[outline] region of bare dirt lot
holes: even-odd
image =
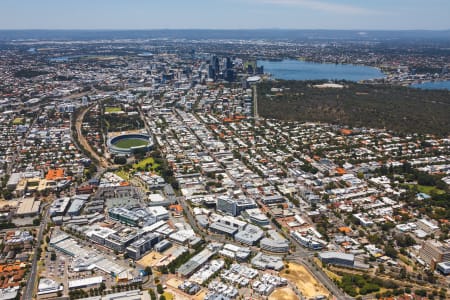
[[[271,300],[297,300],[298,298],[294,291],[290,288],[289,287],[285,287],[283,288],[277,289],[270,295],[268,299]]]
[[[177,288],[183,281],[179,278],[173,277],[174,278],[170,278],[167,282],[168,290],[172,293],[174,297],[173,299],[176,300],[203,300],[206,294],[206,290],[204,289],[203,289],[195,295],[188,295],[184,293]]]
[[[147,266],[154,267],[164,256],[161,254],[155,251],[153,251],[143,257],[139,260],[138,259],[137,264],[145,267]]]
[[[289,268],[284,270],[280,274],[281,276],[287,279],[291,282],[296,285],[303,295],[308,298],[317,296],[321,295],[328,296],[329,293],[322,284],[320,284],[304,266],[297,264],[293,263],[289,263]]]

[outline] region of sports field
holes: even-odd
[[[108,113],[117,113],[122,111],[123,110],[119,107],[105,107],[105,112]]]
[[[25,119],[23,118],[15,118],[13,121],[13,125],[19,125],[24,124]]]
[[[148,144],[149,142],[142,139],[130,138],[128,139],[122,139],[116,142],[114,145],[115,146],[119,148],[127,149],[133,147],[143,146]]]

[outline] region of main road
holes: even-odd
[[[296,262],[305,266],[313,275],[318,280],[335,296],[339,299],[345,300],[346,299],[353,299],[345,294],[315,263],[310,260],[314,252],[309,251],[302,246],[294,239],[290,235],[286,235],[292,245],[296,245],[296,251],[290,256],[290,260]],[[188,221],[196,232],[203,232],[198,227],[194,218],[192,215],[190,210],[183,197],[179,197],[179,201],[187,215]],[[219,166],[220,163],[215,155],[208,148],[204,146],[201,139],[200,139],[192,128],[188,127],[189,131],[196,137],[200,145],[215,161]],[[256,101],[257,93],[256,86],[254,86],[255,112],[255,118],[257,118],[257,106]],[[284,236],[284,232],[271,221],[271,225],[280,233]],[[208,236],[208,234],[206,240],[211,239],[218,240],[222,242],[227,240]],[[239,182],[238,187],[245,192],[245,190]],[[230,178],[233,178],[226,169],[225,171]],[[204,234],[201,235],[205,237]]]
[[[48,208],[48,204],[43,208],[44,212],[43,217],[40,224],[39,229],[38,235],[36,241],[36,245],[30,273],[25,290],[23,295],[23,299],[33,299],[33,293],[36,285],[37,275],[37,265],[39,257],[38,256],[39,251],[37,249],[41,247],[42,237],[43,239],[43,234],[46,228],[48,220],[48,215],[49,211]]]

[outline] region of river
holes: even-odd
[[[375,79],[384,77],[384,75],[379,69],[372,67],[358,65],[346,64],[316,63],[297,60],[293,60],[271,61],[261,60],[257,62],[258,66],[264,66],[264,73],[270,73],[275,79],[296,80],[342,80],[357,81]]]

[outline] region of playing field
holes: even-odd
[[[144,146],[148,144],[149,142],[142,139],[130,138],[128,139],[122,139],[116,142],[114,145],[115,146],[119,148],[128,149],[132,147]]]
[[[24,124],[25,119],[23,118],[15,118],[13,121],[13,125],[19,125]]]
[[[302,293],[306,298],[310,298],[315,297],[321,295],[328,296],[329,292],[319,283],[305,267],[301,265],[293,263],[289,263],[289,268],[282,271],[280,275],[296,285],[297,287]],[[288,273],[285,271],[288,270]]]
[[[106,107],[105,110],[106,113],[117,113],[122,111],[123,110],[119,107]]]

